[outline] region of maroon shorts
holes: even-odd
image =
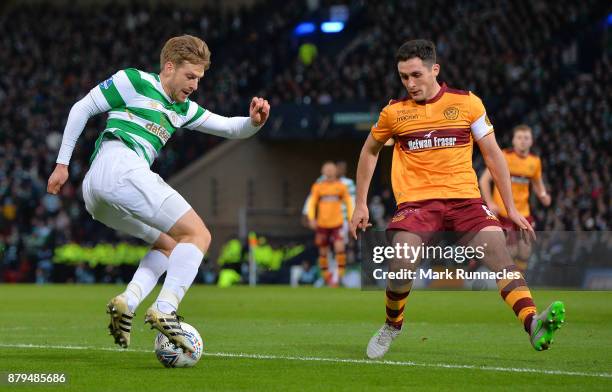
[[[477,198],[471,199],[433,199],[414,202],[407,202],[399,205],[395,214],[387,227],[388,231],[397,230],[418,233],[432,233],[444,231],[461,232],[477,232],[486,227],[491,226],[501,227],[499,220],[487,207],[481,198]]]
[[[317,247],[326,247],[330,245],[337,241],[343,241],[342,226],[339,226],[335,228],[323,228],[317,227],[315,237],[315,243]]]
[[[506,232],[507,242],[508,245],[515,245],[518,241],[520,237],[519,233],[520,231],[518,226],[510,219],[506,217],[499,216],[499,220],[502,227],[505,232]],[[533,227],[535,223],[534,217],[530,215],[526,217],[526,219]]]

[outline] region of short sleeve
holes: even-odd
[[[494,129],[488,117],[484,106],[481,99],[471,92],[469,94],[469,114],[468,118],[470,122],[470,126],[473,137],[477,141],[494,131]]]
[[[377,142],[384,143],[393,136],[393,130],[389,120],[388,106],[382,110],[380,114],[377,122],[372,126],[371,131],[372,136]]]
[[[534,173],[533,178],[534,180],[538,180],[541,179],[542,175],[542,167],[541,160],[538,156],[536,159]]]

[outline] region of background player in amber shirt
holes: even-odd
[[[530,213],[529,200],[531,183],[536,196],[546,208],[551,204],[551,198],[547,191],[542,179],[542,167],[540,158],[530,153],[530,149],[533,144],[533,137],[531,128],[524,124],[520,124],[513,129],[512,149],[503,150],[510,172],[512,187],[513,199],[518,210],[533,226],[534,220]],[[489,208],[499,219],[502,226],[507,232],[509,250],[514,259],[516,265],[524,272],[527,268],[527,262],[531,253],[531,243],[521,236],[517,236],[517,227],[508,217],[508,213],[497,187],[492,193],[492,177],[489,170],[485,169],[482,174],[479,182],[483,198]]]
[[[486,243],[483,262],[493,272],[516,270],[505,244],[505,237],[497,219],[480,198],[476,174],[472,167],[472,148],[476,141],[504,202],[511,220],[535,239],[535,233],[525,218],[519,213],[512,198],[510,176],[505,159],[495,139],[493,128],[480,99],[471,92],[452,89],[436,80],[441,67],[436,62],[435,44],[426,40],[412,40],[402,45],[396,53],[397,69],[401,80],[408,93],[407,99],[390,102],[382,111],[363,147],[359,159],[357,174],[356,206],[351,222],[351,233],[356,238],[358,229],[365,230],[369,225],[367,194],[380,150],[392,136],[395,140],[392,168],[392,186],[399,209],[386,229],[393,244],[417,249],[429,239],[426,233],[441,231],[472,232],[471,243],[477,245]],[[534,348],[538,350],[548,349],[553,333],[562,323],[565,311],[563,303],[556,301],[539,316],[526,283],[520,274],[512,274],[513,279],[503,279],[498,282],[500,294],[522,323]],[[366,351],[368,358],[380,358],[387,352],[392,341],[399,335],[403,322],[403,313],[412,284],[411,280],[389,279],[387,283],[386,298],[386,322],[370,340]],[[415,269],[420,260],[408,260],[397,257],[389,262],[389,270]]]
[[[328,267],[328,260],[329,246],[333,244],[339,279],[343,277],[346,266],[346,251],[342,228],[344,219],[343,204],[346,208],[347,216],[353,216],[353,203],[347,186],[337,179],[337,166],[332,162],[325,162],[322,167],[322,174],[325,179],[317,182],[312,186],[307,210],[310,227],[316,231],[315,242],[319,250],[319,266],[327,285],[332,284],[332,274]]]

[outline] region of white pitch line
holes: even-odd
[[[574,376],[596,377],[603,378],[612,378],[612,373],[600,373],[526,368],[483,366],[459,364],[433,363],[422,363],[410,361],[394,361],[384,360],[380,361],[363,359],[352,359],[292,356],[242,353],[204,352],[203,355],[213,357],[239,358],[265,360],[284,360],[314,362],[323,362],[357,364],[402,366],[450,369],[461,369],[504,372],[515,373],[530,373],[551,375]],[[0,343],[0,348],[44,349],[79,350],[148,353],[153,353],[153,350],[131,349],[123,349],[111,347],[100,347],[78,346],[23,344],[8,344]]]

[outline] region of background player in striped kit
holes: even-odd
[[[540,158],[530,152],[533,142],[532,128],[525,124],[519,124],[513,130],[512,148],[502,151],[508,164],[511,178],[513,199],[518,211],[533,227],[535,222],[530,210],[529,201],[531,184],[539,201],[546,207],[550,206],[551,198],[547,191],[542,178],[542,166]],[[483,198],[489,208],[499,219],[502,226],[507,232],[508,246],[516,264],[522,272],[526,271],[529,257],[531,253],[531,242],[519,235],[520,229],[508,218],[508,214],[498,189],[495,187],[492,193],[492,177],[489,170],[485,169],[481,175],[479,183]]]
[[[141,262],[125,292],[111,299],[107,310],[110,315],[109,329],[117,344],[129,347],[131,324],[135,309],[152,290],[160,276],[166,272],[164,284],[157,300],[146,312],[145,320],[182,348],[193,352],[193,347],[184,336],[176,311],[181,300],[192,283],[212,238],[204,223],[183,197],[163,181],[160,176],[150,170],[150,166],[160,150],[177,128],[182,127],[228,138],[245,138],[257,133],[269,116],[270,106],[264,98],[255,97],[251,100],[248,117],[225,117],[209,112],[187,97],[197,89],[200,80],[210,65],[210,52],[205,42],[193,36],[184,35],[169,39],[161,50],[160,75],[133,69],[121,70],[92,90],[72,107],[66,125],[56,166],[48,181],[48,193],[57,194],[68,177],[68,166],[75,144],[89,118],[97,114],[109,112],[106,128],[97,139],[91,166],[83,182],[83,195],[87,211],[97,220],[114,229],[142,239],[153,246]]]
[[[350,216],[347,212],[347,206],[343,202],[342,207],[343,220],[341,233],[345,243],[346,260],[353,260],[354,256],[354,242],[349,234],[349,226]],[[347,186],[353,207],[355,204],[355,184],[354,180],[346,176],[347,169],[347,165],[346,161],[336,161],[335,164],[336,165],[337,177],[340,182]],[[312,196],[309,192],[302,209],[302,219],[305,226],[310,227],[310,224],[308,214],[310,202]],[[333,260],[334,255],[331,249],[326,258],[328,267],[329,267],[329,262],[333,261],[337,266],[337,260]],[[326,178],[322,173],[316,180],[317,183],[324,181]]]

